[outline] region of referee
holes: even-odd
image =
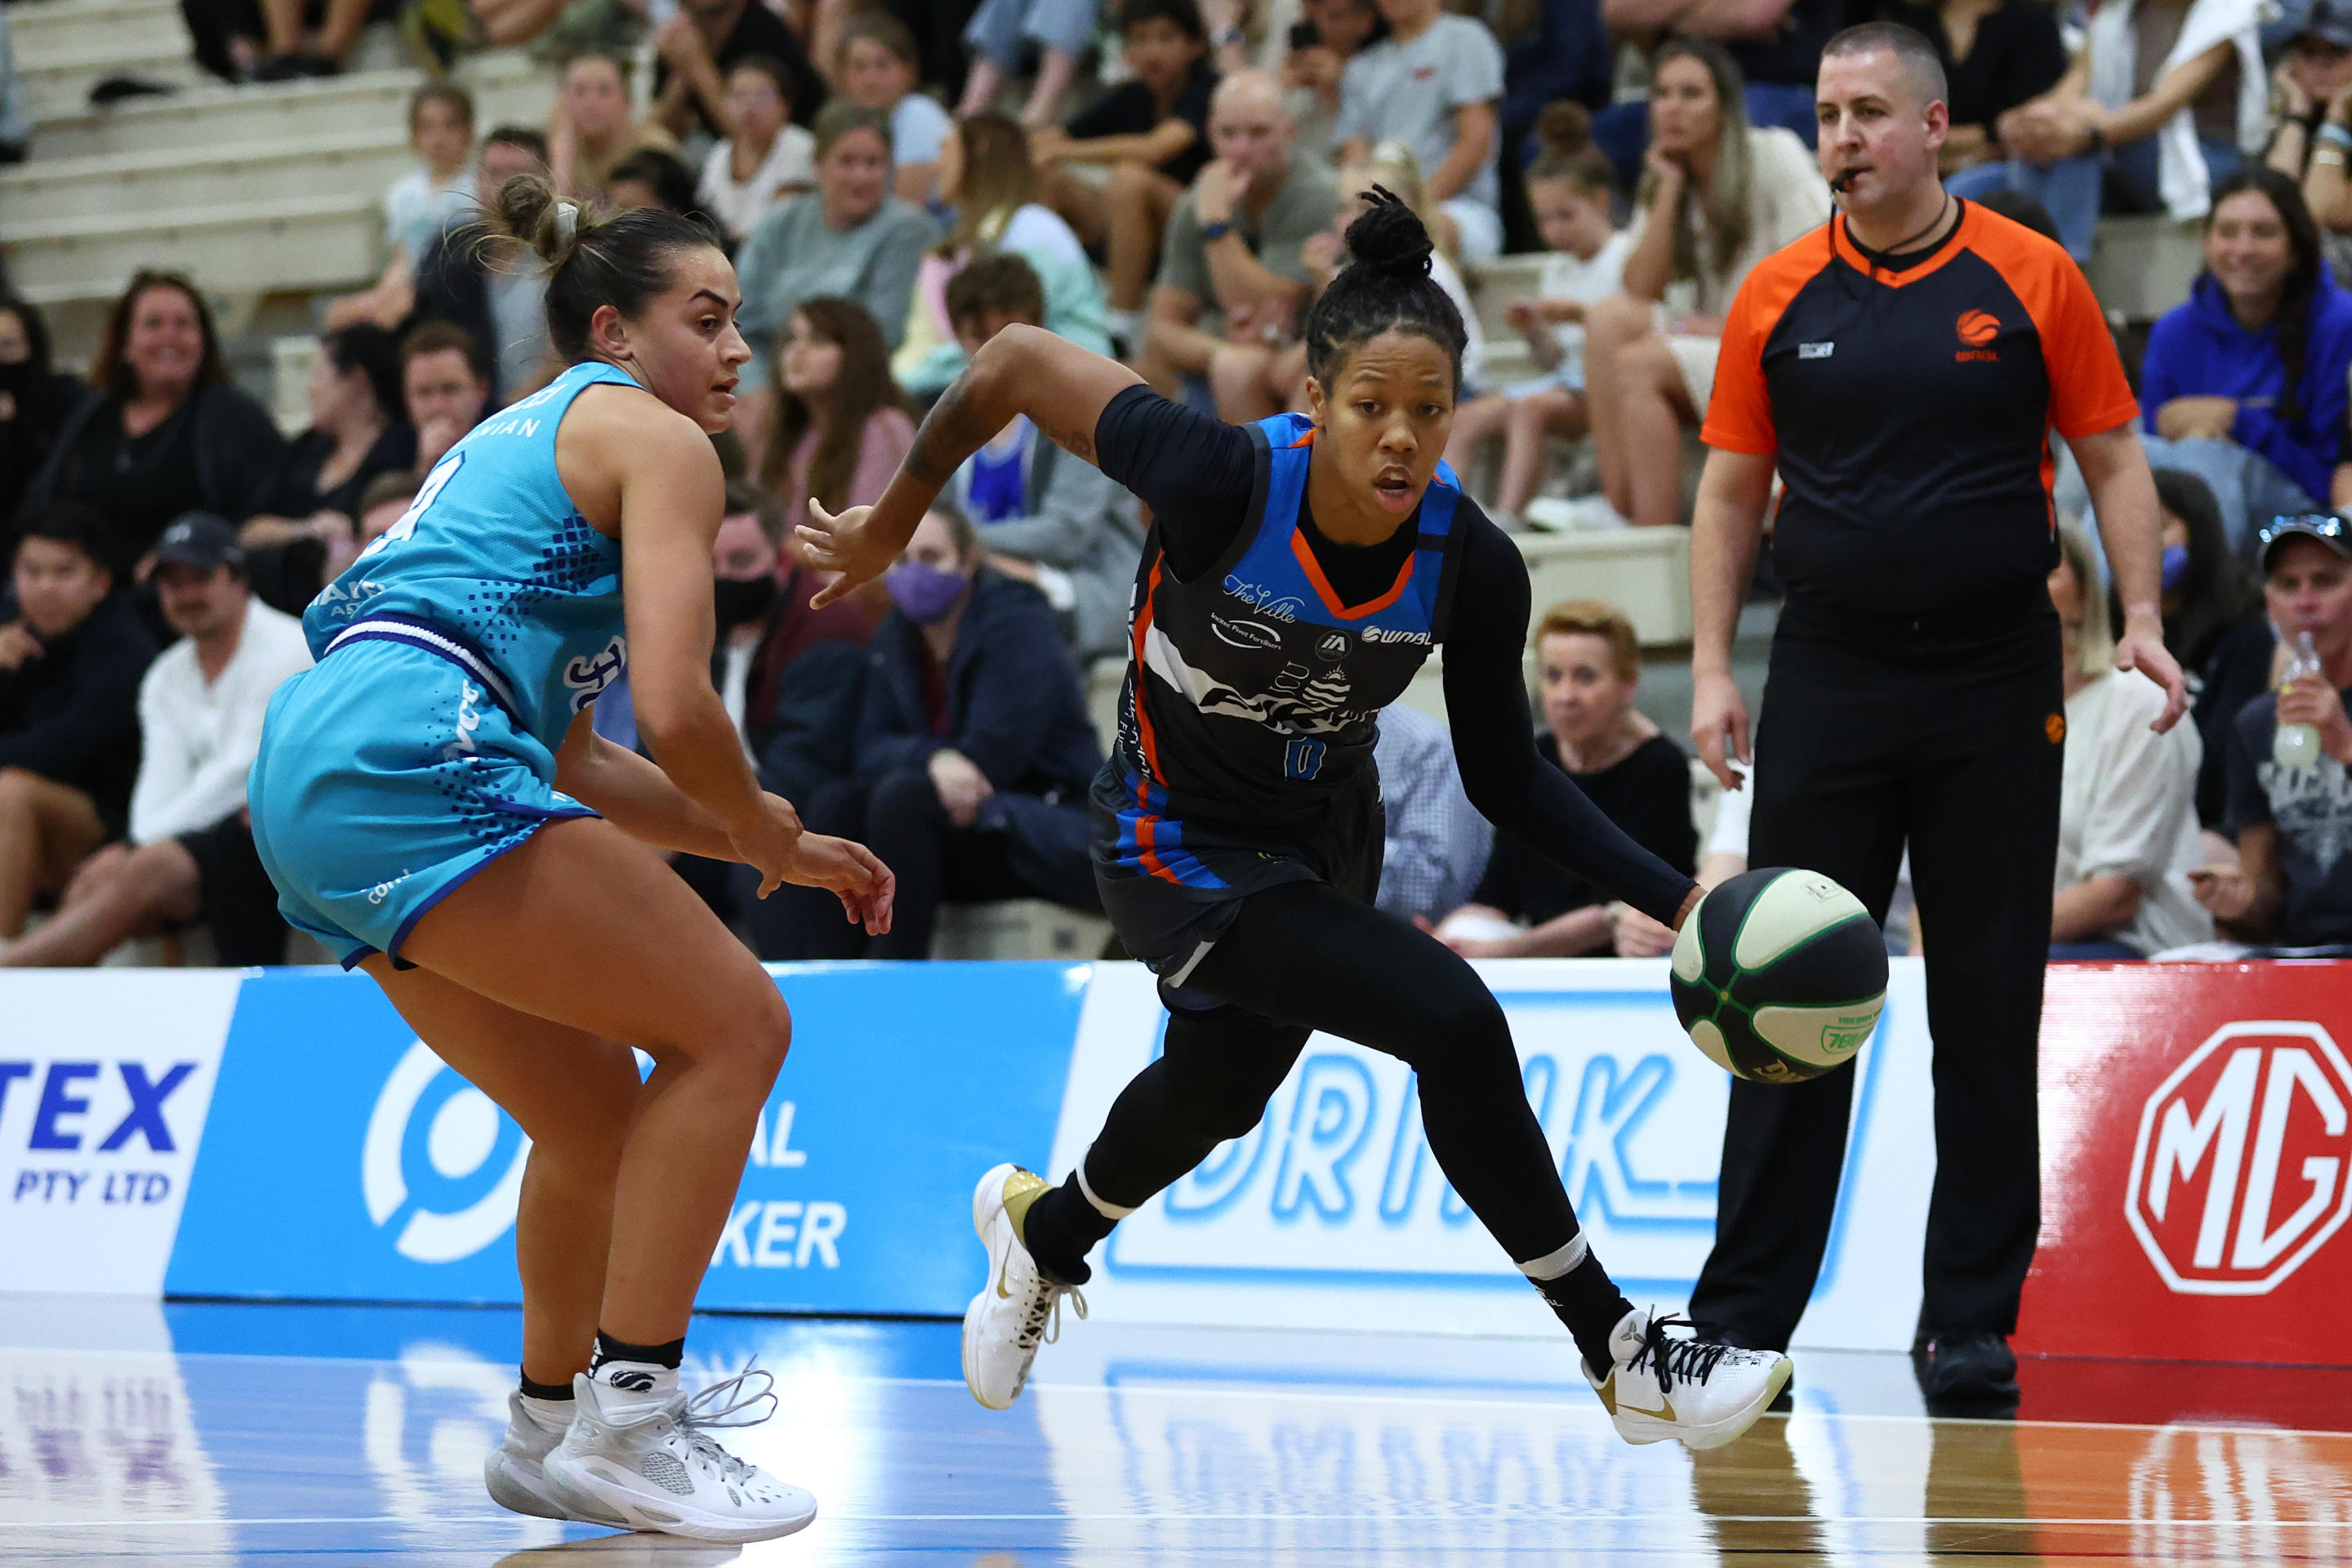
[[[2039,1229],[2036,1042],[2050,931],[2064,725],[2059,633],[2044,579],[2056,563],[2048,433],[2066,439],[2086,477],[2126,616],[2116,662],[2166,687],[2165,730],[2185,708],[2184,681],[2160,637],[2158,505],[2123,369],[2086,280],[2061,247],[1942,190],[1937,154],[1949,130],[1944,72],[1928,40],[1901,25],[1874,23],[1843,31],[1825,47],[1818,78],[1819,160],[1843,214],[1756,266],[1730,307],[1703,438],[1711,448],[1694,517],[1694,742],[1727,788],[1740,788],[1726,753],[1748,757],[1748,714],[1730,673],[1730,645],[1759,546],[1776,466],[1785,486],[1773,536],[1774,565],[1788,592],[1769,658],[1768,718],[1756,737],[1751,865],[1812,868],[1840,880],[1883,922],[1907,841],[1925,939],[1938,1161],[1925,1242],[1922,1387],[1945,1406],[2014,1406],[2016,1362],[2007,1344]],[[1725,1138],[1717,1237],[1689,1309],[1706,1336],[1760,1350],[1786,1348],[1817,1280],[1841,1181],[1854,1075],[1849,1067],[1794,1087],[1735,1082]]]

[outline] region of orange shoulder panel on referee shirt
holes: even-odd
[[[2062,247],[2028,228],[2010,221],[1987,221],[1972,225],[1968,246],[1997,269],[2025,307],[2037,331],[2051,384],[2050,421],[2063,437],[2072,438],[2105,431],[2136,419],[2138,410],[2105,316],[2084,273]]]

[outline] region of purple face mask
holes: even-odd
[[[2190,562],[2189,547],[2185,544],[2173,544],[2165,546],[2162,552],[2160,586],[2162,592],[2171,593],[2184,585],[2188,578]]]
[[[929,625],[938,621],[951,609],[971,582],[964,574],[908,559],[894,565],[883,578],[888,594],[898,609],[918,624]]]

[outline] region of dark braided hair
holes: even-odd
[[[2251,163],[2214,185],[2205,226],[2208,233],[2223,201],[2249,189],[2262,194],[2278,212],[2288,240],[2291,261],[2272,325],[2284,366],[2283,384],[2273,408],[2277,418],[2299,429],[2304,422],[2298,390],[2306,367],[2306,342],[2312,308],[2321,279],[2321,245],[2318,227],[2294,179],[2260,163]]]
[[[614,211],[561,202],[543,177],[520,174],[508,181],[463,244],[478,257],[497,237],[512,238],[531,250],[548,268],[545,305],[550,343],[568,363],[590,359],[590,325],[596,310],[606,303],[631,318],[672,286],[672,256],[679,250],[704,247],[724,250],[723,241],[706,220],[655,207]]]
[[[1308,311],[1303,330],[1309,374],[1328,391],[1350,353],[1370,339],[1391,330],[1425,336],[1447,353],[1458,390],[1467,337],[1458,309],[1431,273],[1432,240],[1421,220],[1399,196],[1376,184],[1364,195],[1368,209],[1349,224],[1343,237],[1352,261],[1339,271]]]

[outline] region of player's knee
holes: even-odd
[[[1403,1008],[1399,1021],[1407,1038],[1404,1048],[1396,1053],[1423,1072],[1434,1059],[1471,1060],[1513,1051],[1507,1019],[1492,994],[1471,974],[1464,974],[1464,984],[1429,986]]]

